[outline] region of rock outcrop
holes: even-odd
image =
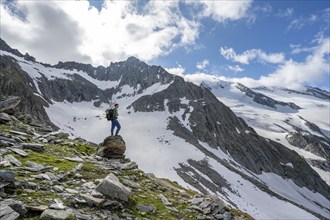
[[[239,83],[238,83],[236,87],[241,91],[245,93],[248,96],[252,98],[254,102],[276,109],[277,109],[278,106],[287,107],[289,107],[294,111],[301,109],[300,107],[295,104],[291,102],[283,102],[275,100],[261,93],[255,92],[251,89]]]
[[[29,116],[29,123],[37,125],[46,126],[50,126],[54,129],[58,128],[50,121],[44,107],[49,105],[44,99],[37,95],[38,91],[31,77],[21,69],[21,67],[11,57],[7,56],[1,56],[0,63],[0,94],[6,99],[11,96],[16,96],[20,98],[20,102],[16,107],[18,113],[22,115]]]
[[[118,159],[125,158],[126,145],[124,140],[123,139],[120,135],[115,135],[117,136],[109,136],[103,141],[102,146],[98,152],[98,155],[110,159]]]
[[[21,100],[20,97],[14,96],[10,96],[8,97],[4,100],[0,100],[0,112],[5,112],[7,113],[8,111],[13,112],[15,107],[19,104]]]

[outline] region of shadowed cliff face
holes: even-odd
[[[1,56],[0,63],[0,90],[1,94],[6,96],[13,95],[17,96],[21,98],[21,102],[17,107],[19,112],[23,114],[27,114],[31,116],[34,122],[43,125],[49,125],[54,128],[58,128],[54,124],[50,122],[49,118],[44,109],[44,106],[48,106],[48,103],[44,99],[39,96],[35,95],[37,91],[30,76],[26,72],[22,71],[20,67],[11,57]]]

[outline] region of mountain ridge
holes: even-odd
[[[31,61],[25,64],[21,61],[17,61],[32,76],[30,84],[35,85],[35,92],[49,102],[49,107],[45,106],[47,110],[47,115],[51,115],[52,121],[56,120],[61,129],[70,128],[72,133],[80,129],[75,126],[84,121],[91,123],[88,114],[82,113],[72,122],[63,120],[62,115],[56,108],[67,108],[66,100],[70,103],[77,103],[92,102],[94,107],[87,107],[94,111],[101,112],[110,101],[122,102],[124,107],[123,118],[127,125],[127,132],[131,132],[131,137],[130,143],[134,143],[136,137],[132,132],[137,132],[133,127],[137,122],[129,120],[136,115],[146,115],[146,120],[151,120],[152,115],[162,114],[165,118],[165,127],[160,128],[170,131],[175,136],[191,144],[190,150],[201,152],[213,163],[212,157],[216,157],[218,162],[214,166],[224,163],[232,169],[243,173],[258,182],[263,183],[259,177],[270,171],[282,177],[284,181],[289,178],[298,186],[304,186],[315,192],[319,192],[329,199],[328,187],[315,171],[296,153],[287,149],[278,143],[259,136],[244,120],[237,116],[226,106],[219,101],[216,96],[209,91],[185,81],[179,77],[171,75],[162,68],[157,66],[150,66],[134,58],[130,58],[126,61],[114,63],[104,69],[100,68],[100,72],[94,72],[91,65],[83,66],[90,68],[90,73],[68,68],[72,63],[63,64],[64,69],[55,69],[46,65],[37,66]],[[189,165],[191,169],[196,170],[199,166],[187,154],[187,158],[182,161],[181,165]],[[300,204],[296,200],[291,202],[317,215],[318,208]],[[159,149],[166,150],[163,144],[178,145],[169,141],[160,142],[161,138],[157,136],[156,144]],[[217,190],[212,192],[220,196],[229,184],[219,184]],[[218,175],[214,176],[205,169],[203,174],[215,180]],[[200,184],[206,193],[210,190],[207,186]],[[273,190],[273,186],[268,189],[277,195],[280,191]],[[233,202],[234,195],[227,196],[228,201]],[[157,124],[151,125],[149,129],[157,130]],[[94,125],[102,128],[107,124],[103,121],[101,125]],[[214,156],[210,157],[202,152],[208,152]],[[106,75],[102,75],[103,71],[109,70]],[[148,132],[147,128],[138,132]],[[175,168],[183,168],[178,163]],[[142,150],[142,144],[137,143]],[[176,175],[182,173],[179,169]],[[325,207],[325,204],[320,204],[320,207]],[[37,72],[32,75],[32,70]],[[81,91],[77,88],[85,88]],[[281,198],[286,198],[282,194]]]

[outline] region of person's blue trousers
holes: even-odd
[[[117,119],[113,119],[112,122],[111,131],[111,135],[113,135],[115,127],[117,128],[115,135],[119,135],[118,134],[121,128],[121,126]]]

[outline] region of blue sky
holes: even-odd
[[[218,1],[99,1],[20,1],[2,0],[0,11],[1,38],[24,53],[29,51],[38,61],[54,64],[60,61],[74,61],[107,66],[110,62],[124,60],[133,55],[149,64],[161,65],[171,73],[184,76],[192,76],[200,79],[210,76],[229,81],[238,81],[249,86],[282,86],[296,88],[305,85],[317,86],[328,90],[330,86],[329,64],[330,42],[329,38],[330,0],[254,1],[250,0]]]

